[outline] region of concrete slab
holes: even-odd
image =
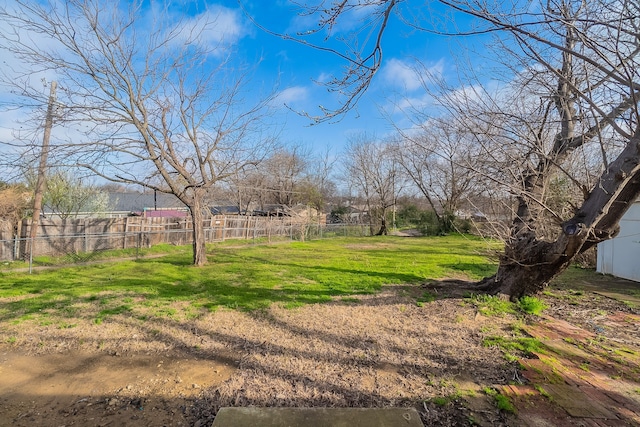
[[[212,427],[326,427],[424,427],[417,411],[413,408],[275,408],[241,407],[237,408],[227,407],[219,410],[213,422]]]

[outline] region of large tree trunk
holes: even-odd
[[[502,294],[513,300],[540,292],[552,279],[565,270],[576,256],[600,242],[614,237],[619,231],[619,221],[640,194],[640,128],[615,161],[611,163],[580,208],[572,218],[562,224],[562,231],[554,241],[547,241],[537,237],[534,228],[523,219],[531,219],[526,210],[527,202],[522,198],[518,211],[519,215],[514,222],[511,238],[506,244],[504,254],[501,258],[498,271],[494,276],[484,279],[479,288],[492,294]]]
[[[203,212],[204,206],[203,200],[198,191],[197,190],[192,203],[189,207],[191,211],[193,226],[193,264],[196,266],[202,266],[207,263],[206,248],[206,241],[204,227],[204,216]]]
[[[381,219],[381,226],[379,230],[376,234],[377,236],[386,235],[388,234],[388,231],[386,223],[386,215],[383,215]]]

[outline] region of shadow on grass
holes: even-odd
[[[446,240],[429,245],[400,246],[391,241],[362,240],[363,244],[344,243],[292,245],[294,253],[279,246],[252,247],[237,249],[219,247],[209,256],[213,262],[205,267],[192,267],[191,256],[183,251],[164,255],[160,258],[145,258],[79,266],[16,276],[15,280],[0,280],[0,321],[20,321],[33,316],[54,316],[71,317],[86,304],[99,300],[99,318],[126,311],[130,307],[139,304],[154,307],[168,307],[176,302],[183,302],[195,310],[205,309],[212,310],[222,307],[244,310],[262,309],[274,303],[280,303],[287,307],[326,302],[332,299],[379,292],[382,286],[390,284],[416,284],[424,282],[425,277],[440,269],[430,270],[434,264],[435,252],[451,254],[451,248],[461,245],[460,239],[454,239],[453,243]],[[491,264],[480,261],[478,266],[463,257],[469,256],[462,251],[458,257],[468,262],[453,264],[446,269],[457,271],[489,271]],[[433,255],[424,256],[425,252],[435,251]],[[439,247],[441,243],[449,248]]]
[[[304,266],[293,263],[278,263],[279,267],[295,269],[291,277],[280,280],[276,277],[265,279],[259,267],[246,266],[221,278],[209,278],[205,272],[190,266],[179,258],[169,256],[169,259],[135,261],[135,274],[112,272],[106,275],[102,270],[87,274],[81,269],[78,274],[66,273],[42,280],[29,281],[39,276],[30,276],[16,286],[21,291],[0,300],[0,321],[15,321],[26,320],[34,316],[43,317],[59,316],[71,317],[87,303],[99,302],[100,318],[113,312],[125,311],[129,300],[137,300],[136,304],[161,307],[180,301],[187,302],[196,309],[214,310],[221,307],[245,310],[263,309],[274,303],[280,303],[289,308],[303,305],[327,302],[336,297],[345,297],[378,292],[383,283],[419,282],[421,278],[411,274],[377,272],[334,267]],[[179,267],[165,271],[164,265]]]
[[[320,272],[331,272],[351,275],[359,277],[364,277],[380,279],[380,285],[385,284],[415,283],[419,283],[425,280],[424,276],[395,272],[374,271],[370,269],[357,269],[340,267],[316,265],[311,266],[290,262],[274,261],[258,257],[252,257],[250,258],[260,263],[267,263],[311,272],[315,271]],[[315,276],[313,274],[309,276]]]

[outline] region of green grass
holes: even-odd
[[[34,256],[33,261],[33,267],[60,266],[103,261],[108,260],[119,260],[125,258],[137,258],[161,254],[162,255],[177,253],[185,254],[190,252],[190,246],[176,246],[164,243],[147,248],[132,248],[112,250],[102,250],[93,252],[79,253],[70,253],[59,256]],[[11,270],[28,268],[28,263],[23,261],[15,261],[10,263],[6,262],[0,264],[0,271],[5,270]]]
[[[432,302],[436,300],[436,295],[428,291],[426,291],[421,294],[423,295],[416,299],[416,302],[417,306],[422,307],[426,303]]]
[[[502,411],[510,413],[515,413],[516,411],[514,406],[509,399],[509,398],[501,394],[496,394],[494,397],[496,404],[497,408]]]
[[[0,271],[0,321],[41,320],[52,315],[68,318],[91,315],[97,324],[112,315],[129,314],[137,318],[195,316],[197,311],[216,310],[222,307],[246,310],[262,309],[276,302],[288,307],[325,302],[335,298],[351,298],[355,295],[376,293],[384,285],[421,283],[427,280],[463,275],[470,279],[477,279],[494,272],[496,267],[488,254],[497,246],[475,237],[452,235],[452,236],[408,239],[399,237],[340,238],[305,242],[294,242],[265,245],[212,244],[208,246],[208,264],[203,267],[192,267],[189,248],[170,248],[171,252],[161,257],[132,259],[33,272]],[[424,295],[420,302],[430,301],[429,295]]]
[[[474,294],[467,297],[465,300],[476,307],[479,313],[485,316],[502,316],[506,314],[517,314],[518,311],[534,315],[538,315],[547,308],[547,305],[536,297],[526,296],[522,298],[515,304],[498,296],[482,294]]]
[[[490,387],[485,387],[483,390],[485,394],[493,397],[497,408],[502,411],[514,414],[516,410],[514,406],[507,396],[505,396],[500,393],[495,389]]]
[[[529,296],[526,296],[521,298],[518,302],[519,308],[524,312],[530,314],[536,315],[540,315],[548,306],[543,302],[537,298]]]
[[[506,360],[512,362],[516,361],[523,355],[530,356],[534,353],[541,353],[543,354],[547,352],[546,346],[538,340],[534,338],[522,337],[489,336],[483,339],[483,346],[488,347],[497,347],[502,350]]]
[[[510,313],[516,313],[516,307],[513,303],[498,296],[495,296],[483,294],[478,294],[476,295],[472,295],[465,300],[476,307],[479,313],[485,316],[501,316]]]
[[[442,407],[447,405],[450,401],[450,399],[446,397],[434,397],[434,398],[430,400],[436,405]]]

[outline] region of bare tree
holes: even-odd
[[[308,151],[298,145],[290,148],[281,148],[267,158],[261,167],[261,170],[264,175],[266,198],[271,203],[291,207],[297,202],[298,185],[303,181],[305,171],[307,170],[309,154]]]
[[[388,234],[387,217],[390,208],[396,204],[398,191],[401,186],[399,171],[400,167],[393,155],[393,147],[389,144],[375,140],[371,135],[361,134],[351,138],[345,153],[343,164],[348,181],[357,194],[364,198],[370,218],[371,233],[378,235]],[[376,225],[380,227],[377,232],[373,229]]]
[[[193,263],[199,266],[206,263],[205,240],[203,220],[208,211],[204,195],[218,182],[262,158],[271,145],[265,121],[268,99],[244,92],[248,72],[232,62],[233,56],[227,39],[213,36],[221,32],[218,21],[226,11],[214,8],[193,18],[176,20],[174,14],[167,13],[162,7],[147,7],[140,1],[117,6],[95,0],[36,3],[19,0],[0,9],[0,17],[6,29],[0,36],[0,44],[24,65],[28,72],[21,76],[16,69],[5,75],[5,84],[11,78],[17,91],[29,99],[40,100],[41,94],[29,80],[29,76],[45,73],[54,74],[59,84],[57,122],[65,125],[70,138],[65,141],[65,164],[79,165],[102,177],[117,183],[135,184],[158,191],[174,194],[189,208],[193,221]]]
[[[451,123],[433,119],[422,122],[419,130],[411,132],[402,132],[402,137],[396,145],[396,154],[398,162],[414,185],[424,197],[433,210],[443,231],[453,231],[453,219],[464,203],[469,201],[470,196],[479,192],[478,174],[469,166],[474,157],[474,145],[467,135]]]
[[[310,157],[303,181],[298,186],[298,195],[300,202],[316,209],[319,211],[323,211],[328,200],[329,200],[337,194],[337,187],[331,176],[336,160],[331,158],[330,151],[328,150],[321,155]]]
[[[264,190],[265,184],[265,175],[258,170],[255,165],[248,165],[248,167],[237,170],[233,175],[228,177],[225,181],[226,185],[223,193],[227,198],[233,202],[240,215],[248,214],[251,210],[257,206],[262,206],[266,203]]]
[[[497,274],[483,282],[483,290],[516,298],[540,291],[554,277],[568,267],[573,259],[599,242],[615,236],[620,219],[640,193],[640,74],[638,36],[640,4],[627,0],[585,2],[568,0],[541,1],[534,4],[489,4],[467,0],[438,2],[444,15],[460,13],[472,18],[470,28],[445,28],[450,22],[445,16],[426,19],[427,12],[434,14],[428,4],[422,9],[395,0],[371,1],[353,3],[336,1],[310,9],[317,14],[321,27],[332,28],[344,15],[347,7],[370,7],[371,13],[364,18],[364,26],[377,35],[375,44],[341,51],[351,66],[340,83],[351,101],[359,98],[381,63],[382,39],[388,18],[395,12],[413,29],[452,34],[494,33],[501,40],[502,53],[495,58],[507,57],[518,70],[510,98],[481,99],[484,109],[473,109],[458,117],[460,122],[466,122],[471,135],[487,147],[509,141],[498,155],[486,150],[486,155],[499,161],[493,166],[496,182],[507,184],[517,203],[514,219]],[[551,210],[548,201],[549,182],[560,175],[575,183],[582,197],[566,220]],[[600,150],[599,175],[596,182],[579,182],[569,166],[575,156],[588,154]],[[542,224],[549,224],[549,216],[554,218],[555,229],[550,238],[548,226],[543,234]],[[500,162],[509,162],[512,167],[500,169]],[[517,106],[518,97],[530,102]],[[352,105],[347,103],[338,108],[339,112]],[[525,110],[533,114],[529,116],[517,114]],[[617,150],[608,150],[607,146],[619,146]],[[499,112],[484,117],[487,111]],[[467,100],[478,99],[468,95]]]
[[[508,295],[514,298],[540,291],[554,277],[569,266],[573,259],[599,242],[617,234],[619,220],[640,193],[638,97],[639,93],[637,37],[627,32],[637,24],[637,6],[620,2],[596,5],[570,2],[558,2],[544,6],[540,14],[525,24],[514,16],[511,21],[496,21],[493,15],[484,15],[488,19],[511,32],[521,51],[502,49],[520,64],[528,64],[511,83],[511,97],[485,102],[484,108],[472,110],[475,122],[488,131],[480,137],[488,140],[492,156],[496,156],[496,146],[500,146],[502,170],[509,174],[504,181],[516,199],[515,215],[497,274],[483,282],[486,291]],[[571,207],[557,203],[557,182],[565,182],[565,188],[570,188],[573,195],[562,200]],[[590,170],[599,172],[596,180]],[[530,24],[537,29],[532,34]],[[496,121],[489,124],[488,116]]]

